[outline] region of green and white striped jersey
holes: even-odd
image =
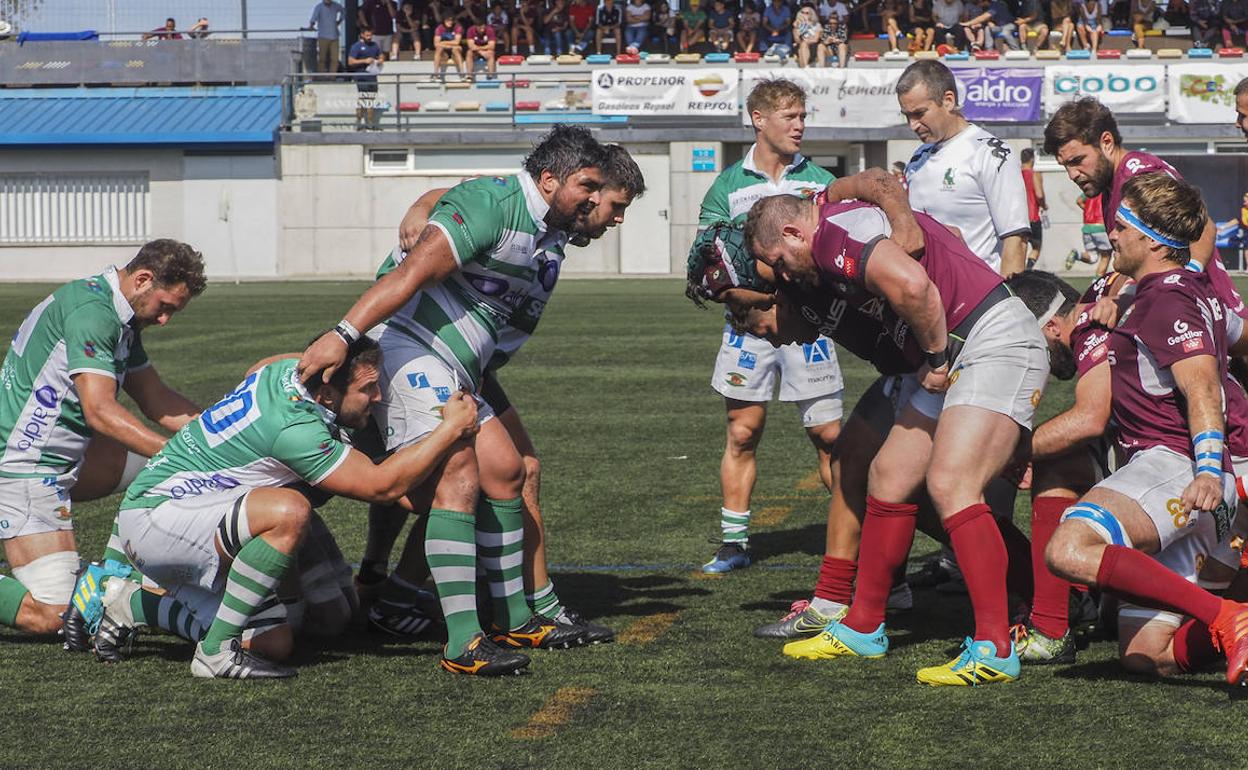
[[[333,415],[313,401],[297,375],[297,358],[274,362],[250,375],[228,395],[178,431],[149,462],[126,491],[120,509],[151,508],[169,500],[228,494],[233,490],[283,486],[300,479],[316,485],[332,473],[347,457],[349,449],[331,428]]]
[[[755,144],[740,160],[719,174],[704,198],[699,215],[699,227],[703,228],[720,221],[737,223],[743,221],[752,205],[760,199],[781,194],[787,194],[810,198],[822,190],[836,178],[832,174],[800,154],[796,155],[792,164],[785,168],[779,182],[774,182],[754,165]]]
[[[548,231],[544,219],[549,208],[528,173],[505,177],[483,177],[463,182],[446,193],[431,212],[429,223],[444,232],[461,269],[440,284],[420,291],[386,322],[388,326],[423,342],[477,390],[484,371],[504,365],[532,334],[552,293],[560,273],[567,236],[563,231]],[[379,278],[394,269],[407,255],[396,247],[376,273]]]
[[[49,295],[29,313],[14,336],[0,373],[0,433],[6,442],[0,460],[0,477],[17,478],[58,477],[65,482],[73,482],[92,433],[86,423],[72,375],[86,372],[112,377],[119,388],[127,373],[149,365],[139,334],[129,324],[135,313],[120,290],[116,268],[111,267],[102,274],[70,282]]]

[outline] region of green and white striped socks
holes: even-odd
[[[505,630],[513,630],[527,622],[532,615],[524,596],[522,571],[523,555],[522,499],[515,498],[508,500],[483,499],[478,505],[476,539],[480,560],[489,583],[496,627]]]
[[[293,556],[277,550],[261,537],[252,538],[238,552],[228,574],[225,592],[215,618],[201,642],[207,654],[218,654],[222,643],[232,638],[241,638],[248,620],[268,598],[292,563]]]
[[[433,508],[429,512],[425,541],[426,557],[436,588],[445,619],[448,634],[447,657],[454,658],[460,656],[473,636],[482,632],[476,611],[476,563],[475,516],[469,513]]]
[[[726,544],[733,543],[744,546],[748,543],[748,528],[751,511],[738,512],[721,507],[721,519],[722,541]]]
[[[534,613],[548,619],[556,619],[564,609],[554,589],[553,582],[548,580],[545,586],[526,597],[529,604],[532,608]]]
[[[167,595],[162,595],[142,589],[134,592],[130,598],[130,611],[136,623],[159,628],[191,641],[198,641],[204,636],[207,630],[201,622],[179,601]]]

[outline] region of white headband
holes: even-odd
[[[1064,295],[1059,289],[1045,313],[1038,317],[1038,324],[1043,327],[1047,322],[1053,318],[1061,307],[1067,301]]]

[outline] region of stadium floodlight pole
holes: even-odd
[[[248,23],[247,0],[240,0],[240,8],[242,39],[248,39]]]

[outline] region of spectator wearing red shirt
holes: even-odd
[[[176,31],[176,23],[174,18],[168,18],[164,26],[143,34],[142,39],[145,40],[153,39],[164,40],[180,40],[184,38],[180,33]]]
[[[475,72],[476,58],[484,60],[488,79],[494,79],[496,75],[496,58],[497,36],[493,27],[487,24],[481,24],[470,27],[467,34],[468,68],[470,80]]]
[[[594,36],[594,22],[597,10],[596,6],[588,0],[574,0],[568,10],[571,38],[571,52],[583,54],[588,47]]]

